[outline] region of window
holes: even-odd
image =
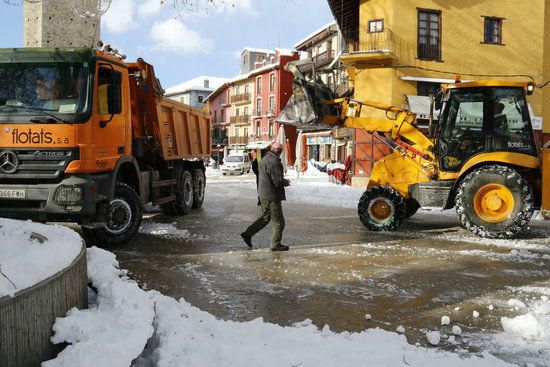
[[[369,20],[368,25],[368,32],[370,33],[374,33],[383,32],[384,28],[384,20],[382,19],[372,19],[374,20]]]
[[[275,109],[275,97],[273,96],[272,95],[269,99],[269,109],[270,113],[274,113]]]
[[[220,112],[220,123],[225,123],[225,109],[222,109]]]
[[[426,60],[441,60],[441,12],[430,10],[419,10],[418,15],[418,58]]]
[[[245,85],[245,94],[249,94],[249,85]]]
[[[240,86],[237,86],[235,89],[235,95],[239,95],[240,93]]]
[[[244,128],[244,132],[243,136],[246,137],[248,137],[248,128]]]
[[[256,102],[256,115],[259,116],[262,114],[262,102],[261,98],[258,98]]]
[[[273,138],[274,124],[273,120],[270,120],[269,123],[269,139],[272,139]]]
[[[98,114],[104,115],[113,114],[120,114],[122,109],[121,87],[122,73],[115,71],[111,68],[103,67],[98,67],[98,90],[97,94],[98,98]]]
[[[263,62],[264,60],[264,56],[260,55],[258,55],[257,58],[257,62]]]
[[[436,91],[440,89],[441,85],[440,83],[426,82],[417,82],[417,95],[420,96],[426,96],[435,95]]]
[[[243,66],[247,64],[248,62],[248,55],[244,55],[243,58]]]
[[[249,109],[248,107],[244,107],[243,115],[247,116],[248,114],[249,116]]]
[[[258,138],[260,135],[260,133],[261,129],[260,131],[261,121],[259,120],[257,121],[256,122],[256,134]]]
[[[256,92],[257,94],[261,94],[262,92],[262,80],[261,76],[256,78]]]
[[[484,43],[493,44],[502,44],[502,18],[489,17],[485,17],[484,26]]]
[[[240,109],[238,108],[236,108],[235,112],[235,116],[239,116],[240,114]]]
[[[205,88],[209,88],[209,81],[210,80],[206,79],[204,81],[204,86]]]
[[[275,73],[271,73],[270,76],[270,91],[272,91],[272,93],[275,89]]]
[[[198,96],[198,103],[203,103],[204,99],[204,96]]]
[[[185,103],[185,99],[183,96],[179,98],[181,103]]]

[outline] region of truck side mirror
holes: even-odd
[[[435,110],[441,110],[441,109],[443,105],[443,94],[441,90],[439,89],[438,89],[435,94],[434,99],[434,104]]]

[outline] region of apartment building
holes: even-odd
[[[193,107],[197,107],[201,108],[205,106],[205,99],[214,91],[229,80],[228,78],[223,78],[207,76],[200,76],[190,80],[169,88],[165,89],[165,96],[169,98],[186,104]]]
[[[347,0],[327,0],[333,14],[348,45],[348,52],[342,55],[341,60],[349,72],[350,86],[355,87],[355,98],[411,108],[415,112],[426,115],[426,105],[420,97],[430,95],[442,83],[453,82],[456,75],[461,75],[463,80],[498,79],[506,77],[511,80],[530,81],[542,86],[550,77],[550,0],[534,0],[530,1],[514,0],[455,1],[445,0]],[[386,153],[386,148],[373,141],[372,136],[361,131],[354,130],[354,142],[353,185],[365,186],[374,162]],[[534,94],[527,99],[531,107],[533,124],[537,138],[541,144],[549,139],[547,134],[550,130],[550,87],[536,89]],[[364,115],[384,118],[383,114],[364,111]]]

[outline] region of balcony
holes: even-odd
[[[235,125],[247,125],[251,123],[251,116],[249,115],[240,115],[238,116],[231,116],[230,119],[230,124]]]
[[[379,64],[385,62],[390,62],[397,58],[397,46],[399,43],[396,36],[389,28],[381,32],[377,32],[369,33],[365,28],[358,31],[350,32],[344,36],[349,43],[349,52],[341,57],[342,61],[345,63],[355,62]]]
[[[299,68],[301,72],[305,73],[312,72],[313,68],[318,69],[330,64],[334,60],[335,56],[335,50],[327,50],[327,51],[307,59],[300,63]]]
[[[250,103],[251,99],[251,97],[250,93],[241,93],[243,94],[238,94],[231,96],[231,103],[237,104],[246,103]]]
[[[249,137],[235,136],[229,136],[228,143],[228,145],[245,145],[249,143]]]

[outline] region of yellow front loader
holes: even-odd
[[[327,88],[308,82],[294,65],[289,65],[288,70],[294,73],[293,95],[279,116],[278,122],[300,126],[340,126],[365,130],[390,147],[392,152],[374,165],[367,188],[358,205],[358,214],[363,224],[370,230],[395,230],[403,220],[413,215],[421,207],[448,209],[455,207],[463,226],[477,235],[490,238],[513,238],[526,229],[535,210],[540,209],[544,217],[548,217],[550,213],[550,149],[543,148],[540,153],[536,146],[525,96],[533,91],[533,85],[526,83],[488,80],[445,85],[435,99],[433,106],[439,113],[438,122],[430,125],[430,137],[416,127],[416,115],[405,109],[369,101],[358,101],[349,97],[339,98]],[[362,112],[368,108],[385,111],[387,119],[377,119],[362,116]]]

